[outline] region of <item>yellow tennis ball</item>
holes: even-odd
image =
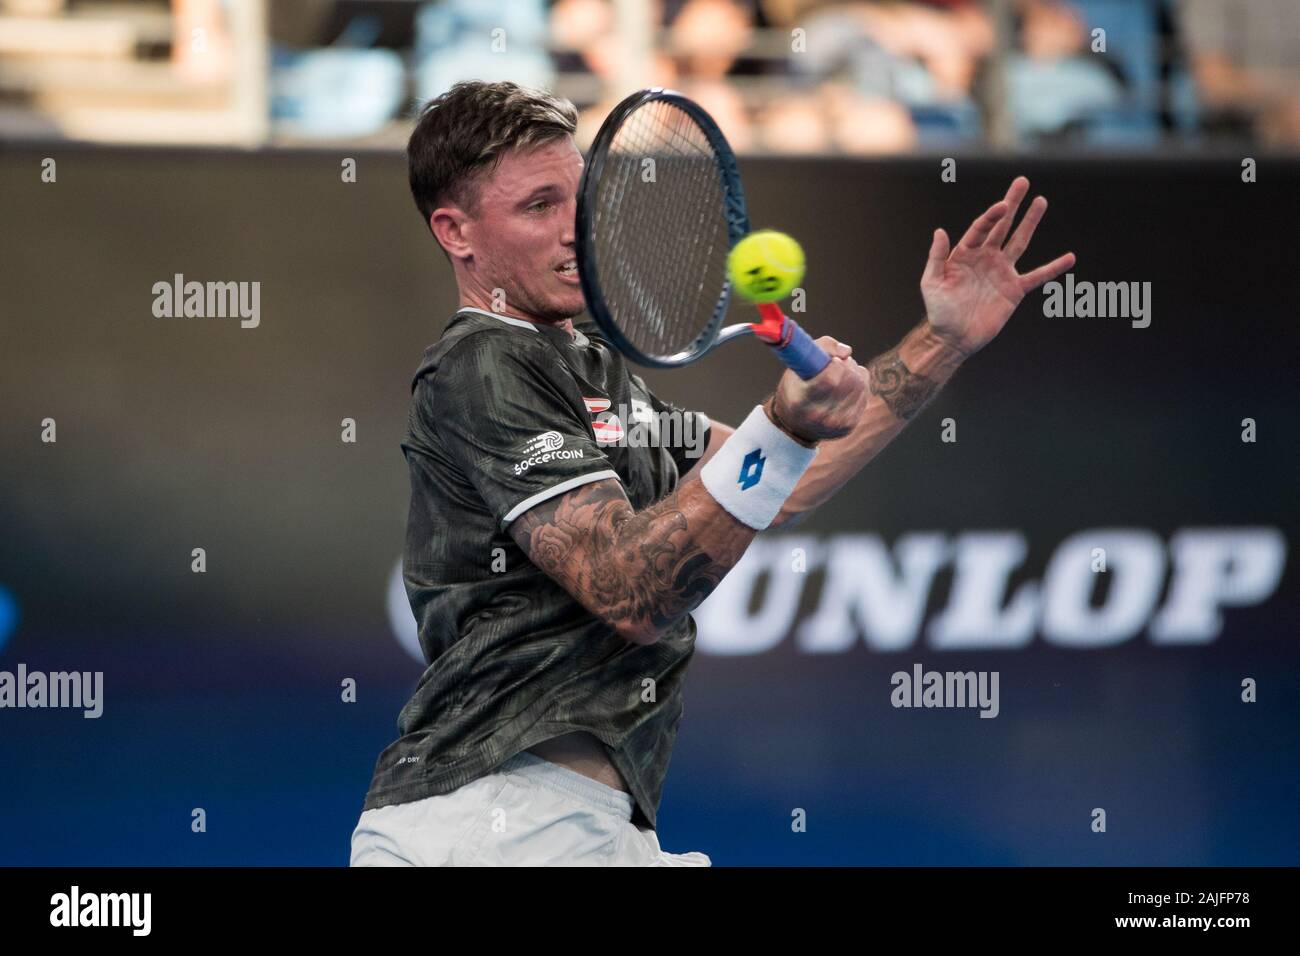
[[[805,258],[801,246],[789,235],[773,230],[762,230],[748,234],[730,250],[727,262],[728,274],[737,293],[754,302],[763,303],[774,302],[784,298],[800,283],[805,273]]]

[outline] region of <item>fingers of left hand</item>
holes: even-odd
[[[1011,185],[1003,201],[1007,208],[1007,213],[998,220],[985,240],[985,244],[1000,248],[1012,226],[1021,203],[1028,190],[1028,180],[1022,176],[1016,178]]]
[[[1012,263],[1016,262],[1026,249],[1033,235],[1047,208],[1047,200],[1041,195],[1034,198],[1025,213],[1021,222],[1005,246],[1004,251]]]
[[[1076,258],[1073,252],[1068,252],[1020,277],[1021,288],[1027,292],[1032,290],[1063,273],[1075,264]]]

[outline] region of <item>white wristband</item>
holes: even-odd
[[[817,449],[804,446],[773,424],[759,404],[702,469],[700,477],[708,492],[731,514],[745,524],[757,530],[766,529],[779,513],[783,504],[817,453]]]

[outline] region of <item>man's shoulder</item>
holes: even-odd
[[[455,359],[452,353],[470,348],[480,351],[480,356],[492,357],[498,355],[541,355],[548,348],[542,336],[522,320],[491,316],[477,311],[461,310],[453,315],[439,339],[425,349],[411,382],[412,392],[416,389],[422,379],[435,374],[441,366]]]

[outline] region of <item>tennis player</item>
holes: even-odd
[[[790,524],[830,498],[905,427],[966,359],[996,336],[1026,292],[1070,268],[1071,253],[1021,276],[1015,268],[1047,206],[1036,197],[1013,234],[1010,227],[1029,184],[1022,176],[950,249],[947,234],[936,229],[921,282],[927,317],[894,348],[862,367],[849,346],[826,335],[816,340],[833,361],[808,382],[787,370],[773,393],[734,428],[660,400],[591,323],[574,324],[585,307],[575,263],[575,210],[583,160],[573,141],[577,113],[569,101],[507,83],[461,83],[426,106],[408,143],[409,177],[416,206],[452,266],[461,305],[415,371],[404,451],[412,484],[403,574],[428,666],[398,720],[400,737],[380,755],[351,844],[351,865],[710,865],[704,853],[666,853],[656,836],[656,816],[682,710],[682,682],[696,642],[692,611],[714,590],[761,530]],[[629,428],[680,417],[679,442],[635,443],[623,439]]]

